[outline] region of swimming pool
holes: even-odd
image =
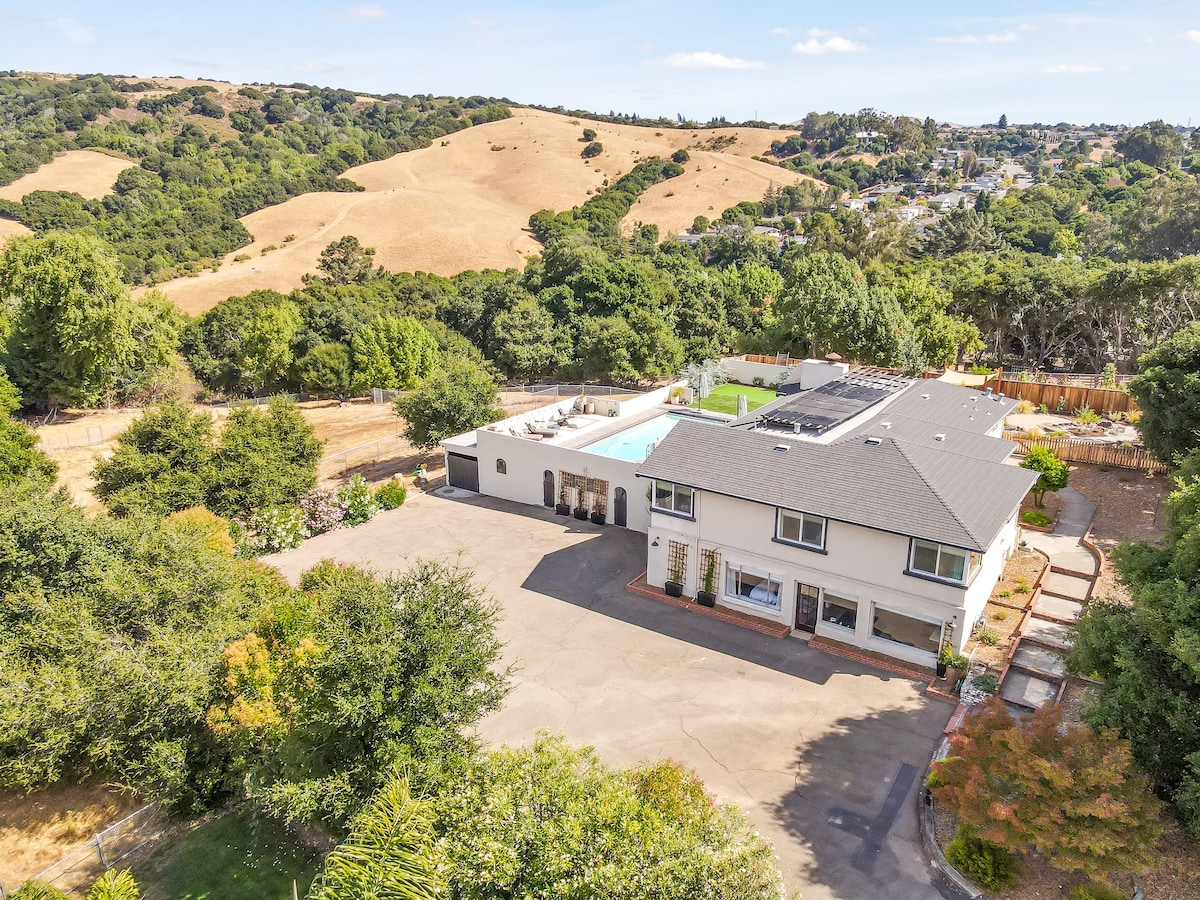
[[[582,447],[583,451],[634,462],[640,462],[645,460],[657,442],[661,441],[675,426],[679,421],[686,419],[715,425],[721,423],[692,416],[684,416],[672,414],[664,414]]]

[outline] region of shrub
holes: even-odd
[[[754,377],[752,380],[752,385],[756,387],[762,387],[766,384],[762,377]]]
[[[1094,410],[1087,406],[1079,408],[1075,412],[1075,417],[1078,422],[1085,425],[1092,425],[1098,423],[1101,419],[1101,415]]]
[[[985,841],[975,836],[969,826],[960,824],[956,836],[946,848],[946,858],[958,869],[975,883],[985,889],[1000,889],[1012,886],[1016,881],[1016,870],[1011,852],[999,846]]]
[[[1036,408],[1034,404],[1030,401],[1022,399],[1018,403],[1015,408],[1015,412],[1022,414],[1030,414],[1034,412]]]
[[[597,141],[592,141],[582,150],[581,155],[584,159],[594,158],[603,152],[603,145]]]
[[[1031,588],[1029,584],[1023,580],[1018,582],[1014,589],[1015,593],[1020,594],[1028,594],[1031,592]]]
[[[1069,896],[1071,900],[1127,900],[1126,894],[1108,885],[1095,882],[1088,883],[1074,887]]]
[[[1044,415],[1049,413],[1049,409],[1047,405],[1043,403],[1038,406],[1038,412]]]
[[[251,520],[252,536],[243,547],[244,552],[248,551],[256,555],[284,551],[297,547],[307,535],[304,526],[304,517],[299,507],[291,506],[272,506],[256,512]]]
[[[279,248],[274,244],[270,244],[263,247],[260,251],[260,255],[264,255]]]
[[[406,500],[406,490],[398,478],[393,478],[378,488],[374,495],[374,501],[381,510],[389,510],[399,508]]]
[[[1000,609],[994,612],[993,617],[998,622],[1007,620],[1008,616],[1007,610]]]
[[[379,509],[372,496],[370,489],[362,475],[356,474],[350,477],[349,482],[338,491],[338,498],[344,510],[342,524],[348,527],[353,527],[367,522],[377,514]]]
[[[582,142],[591,142],[595,141],[597,134],[595,130],[590,128],[585,128],[582,132]]]
[[[300,505],[303,515],[305,528],[310,535],[321,534],[337,528],[342,524],[345,512],[336,492],[327,488],[313,492],[300,499]]]
[[[1037,426],[1032,426],[1024,431],[1024,436],[1030,439],[1038,439],[1045,436],[1045,431],[1041,428]]]
[[[968,368],[968,373],[977,376],[982,375],[986,376],[992,374],[992,370],[989,366],[973,365]]]
[[[972,681],[972,686],[981,691],[988,694],[994,694],[998,686],[998,676],[993,673],[989,672],[982,675],[976,676]]]
[[[233,262],[243,262],[250,259],[252,257],[248,254],[244,253],[240,253],[233,258]]]
[[[1002,598],[1006,598],[1011,597],[1012,591],[1008,589],[1004,589],[998,592],[998,596]]]
[[[980,643],[989,646],[996,646],[999,642],[999,634],[994,630],[989,627],[985,626],[978,630],[976,637]]]
[[[1038,527],[1048,527],[1054,520],[1043,511],[1034,509],[1023,512],[1020,519],[1026,524]]]
[[[283,237],[283,243],[290,243],[296,240],[297,235],[294,233],[289,233]]]

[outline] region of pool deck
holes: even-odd
[[[708,419],[714,421],[730,421],[726,417],[707,414],[701,416],[685,407],[668,404],[664,404],[632,415],[620,417],[583,417],[590,419],[601,419],[603,426],[576,429],[561,429],[568,433],[562,437],[550,439],[553,444],[571,449],[580,449],[625,431],[666,414]]]

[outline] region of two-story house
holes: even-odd
[[[1015,445],[998,438],[1011,399],[940,383],[851,373],[814,389],[780,399],[721,429],[682,421],[656,447],[637,473],[648,481],[650,502],[647,579],[651,585],[679,582],[688,597],[701,590],[715,594],[718,604],[911,662],[930,665],[944,643],[960,651],[1019,539],[1018,506],[1038,476],[1007,461]]]

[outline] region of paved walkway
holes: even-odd
[[[1058,493],[1065,504],[1052,534],[1030,531],[1024,531],[1024,540],[1033,548],[1046,553],[1052,566],[1093,575],[1098,574],[1098,566],[1095,558],[1081,543],[1082,537],[1087,533],[1097,508],[1075,489],[1068,486]]]

